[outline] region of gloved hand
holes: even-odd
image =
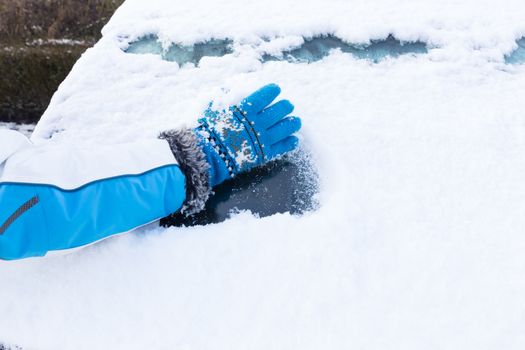
[[[201,141],[206,158],[210,166],[210,173],[209,184],[213,187],[238,174],[252,169],[296,148],[298,144],[298,138],[291,135],[301,129],[301,120],[297,117],[287,117],[294,109],[293,105],[287,100],[282,100],[270,106],[266,107],[280,94],[281,90],[276,84],[268,84],[245,99],[238,105],[232,106],[227,110],[218,111],[208,108],[203,117],[199,119],[199,125],[195,130]]]

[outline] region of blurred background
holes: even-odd
[[[23,124],[35,124],[49,104],[50,98],[67,75],[76,61],[86,49],[94,44],[100,37],[100,31],[118,7],[125,0],[0,0],[0,122]]]

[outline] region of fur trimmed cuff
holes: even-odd
[[[187,216],[194,214],[204,209],[206,203],[211,193],[211,189],[209,179],[209,172],[210,166],[206,160],[205,154],[199,144],[199,140],[192,129],[184,129],[164,131],[159,136],[160,139],[165,139],[168,143],[180,167],[186,178],[186,199],[180,211]]]

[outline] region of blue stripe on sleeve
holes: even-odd
[[[0,183],[0,225],[9,224],[0,237],[0,259],[9,260],[45,255],[49,251],[76,248],[108,237],[115,234],[126,232],[175,212],[180,209],[185,198],[185,178],[178,165],[173,164],[154,169],[142,174],[121,176],[95,181],[74,190],[66,190],[50,185],[13,183]]]

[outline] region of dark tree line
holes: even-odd
[[[113,13],[124,0],[0,0],[0,42],[16,42],[41,38],[46,39],[75,39],[79,38],[96,40],[100,36],[100,31]]]
[[[80,55],[100,37],[100,31],[123,0],[0,0],[0,121],[23,123],[35,123],[46,109],[53,94],[65,78]],[[67,39],[75,41],[67,43],[56,42],[57,39]]]

